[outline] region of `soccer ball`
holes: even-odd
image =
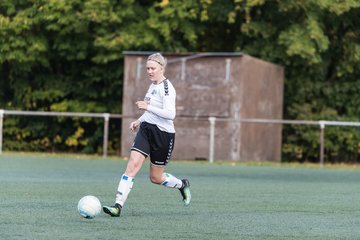
[[[101,204],[98,198],[94,196],[89,195],[81,198],[78,203],[78,211],[82,217],[86,218],[91,219],[95,217],[100,214],[101,210]]]

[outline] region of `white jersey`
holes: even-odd
[[[165,131],[171,133],[175,133],[175,130],[173,120],[176,115],[176,93],[175,89],[169,80],[165,78],[165,80],[158,84],[152,83],[149,88],[145,96],[144,100],[149,104],[146,111],[144,113],[139,119],[140,122],[146,122],[151,124],[155,124],[160,130]]]

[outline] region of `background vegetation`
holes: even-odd
[[[0,90],[0,107],[5,109],[102,112],[121,113],[122,63],[124,50],[142,50],[170,52],[239,51],[285,66],[286,74],[284,119],[338,120],[359,121],[360,106],[360,2],[356,0],[186,0],[179,1],[165,0],[160,1],[130,0],[1,0],[0,5]],[[84,119],[55,119],[13,118],[6,119],[4,148],[8,150],[27,150],[100,152],[102,124]],[[283,161],[312,161],[318,158],[318,131],[309,131],[308,127],[301,126],[284,128]],[[331,161],[359,161],[360,149],[360,133],[358,128],[341,128],[331,127],[326,130],[326,160]],[[119,122],[111,122],[111,151],[118,151]]]

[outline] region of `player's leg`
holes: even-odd
[[[133,186],[134,182],[134,178],[141,168],[144,161],[150,152],[150,146],[148,140],[147,131],[148,133],[146,124],[142,123],[134,141],[134,143],[131,149],[130,156],[126,169],[119,182],[114,206],[104,206],[103,208],[104,212],[112,216],[118,217]]]
[[[165,173],[165,167],[171,157],[175,141],[175,133],[170,133],[164,132],[155,127],[152,131],[152,136],[151,140],[153,144],[150,153],[150,159],[151,163],[150,168],[150,178],[151,182],[170,188],[175,188],[179,189],[183,198],[184,205],[187,206],[190,204],[191,199],[190,184],[188,180],[186,179],[181,180],[169,173]]]
[[[124,205],[127,198],[133,186],[135,177],[141,168],[144,161],[146,157],[142,154],[136,151],[131,151],[129,160],[125,172],[122,176],[119,183],[117,192],[116,197],[116,203],[120,204],[122,206]]]
[[[165,173],[164,170],[164,166],[160,166],[152,164],[151,163],[150,170],[150,179],[152,183],[162,185],[166,187],[172,188],[176,188],[180,189],[182,185],[182,181],[169,173]]]
[[[183,179],[181,180],[169,173],[164,172],[165,169],[164,166],[160,166],[152,164],[151,163],[150,170],[150,179],[152,183],[161,185],[165,187],[179,189],[180,192],[183,198],[184,205],[187,206],[190,204],[191,199],[190,184],[188,180],[187,179]]]
[[[122,176],[119,182],[116,196],[115,205],[113,206],[103,206],[103,211],[108,214],[114,217],[116,217],[120,216],[120,214],[121,210],[124,205],[129,194],[132,189],[134,182],[135,177],[141,168],[142,165],[146,157],[142,154],[136,151],[131,151],[130,156],[125,173]]]

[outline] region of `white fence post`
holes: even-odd
[[[142,58],[140,57],[137,58],[136,69],[136,80],[139,80],[141,78],[142,62]]]
[[[110,115],[109,113],[105,113],[103,114],[104,120],[104,126],[103,143],[103,158],[105,158],[107,157],[108,141],[109,125],[109,121]]]
[[[2,109],[0,109],[0,154],[2,154],[3,136],[3,126],[4,110]]]
[[[325,126],[325,122],[323,121],[319,121],[320,127],[320,166],[323,167],[324,163],[324,138]]]
[[[209,132],[210,136],[209,141],[209,162],[212,163],[214,162],[215,142],[215,127],[216,117],[209,117],[208,119],[210,123],[210,128]]]
[[[182,58],[181,61],[181,80],[185,80],[186,72],[186,58]]]

